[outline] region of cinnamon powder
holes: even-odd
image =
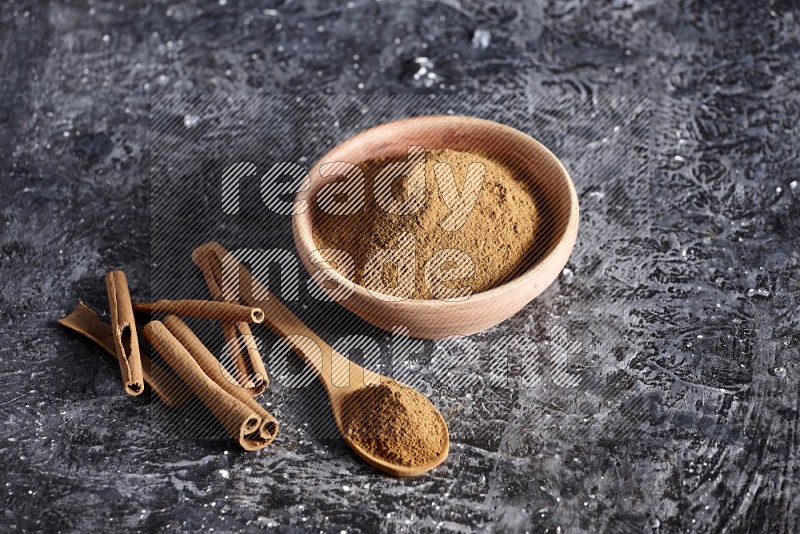
[[[379,180],[386,179],[385,168],[395,162],[382,158],[371,160],[359,165],[364,174],[363,210],[343,215],[333,210],[319,209],[319,196],[313,227],[314,240],[323,257],[345,276],[370,289],[417,299],[444,298],[442,292],[464,288],[473,293],[488,290],[510,280],[533,259],[531,253],[537,234],[539,211],[533,194],[508,166],[475,153],[444,149],[428,151],[424,156],[424,191],[417,190],[423,197],[416,212],[408,214],[388,213],[378,198]],[[467,195],[465,188],[468,172],[474,172],[476,164],[483,166],[483,180],[472,209],[465,210],[463,221],[454,221],[453,195]],[[382,250],[407,247],[409,235],[413,237],[414,251],[405,256],[410,262],[370,262]],[[395,202],[408,201],[411,187],[408,174],[397,176],[386,190]],[[354,264],[348,273],[336,260],[333,249],[345,252],[351,256]],[[436,272],[456,269],[452,277],[436,280]],[[455,182],[446,182],[448,170],[441,163],[448,164]],[[337,195],[342,198],[353,194],[354,188],[341,187],[346,193]],[[465,265],[465,256],[452,250],[465,252],[471,265]],[[432,292],[438,280],[440,290]]]
[[[408,467],[422,466],[435,460],[440,456],[445,445],[445,430],[436,410],[423,396],[413,389],[404,387],[393,381],[389,381],[376,386],[365,387],[349,394],[344,401],[342,418],[345,435],[353,442],[370,453],[391,463]]]

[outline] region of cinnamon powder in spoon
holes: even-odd
[[[366,387],[349,394],[345,399],[342,413],[344,433],[353,442],[368,452],[393,464],[412,467],[428,464],[440,456],[445,445],[445,432],[441,420],[433,406],[423,396],[413,389],[404,387],[393,381],[374,386]]]

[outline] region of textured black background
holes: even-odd
[[[91,4],[83,2],[5,2],[0,9],[0,378],[1,529],[121,530],[165,528],[286,531],[451,530],[730,531],[796,532],[800,527],[798,508],[798,391],[800,195],[799,7],[794,3],[537,2],[526,4],[462,2],[355,2],[337,7],[321,2],[250,3],[222,2]],[[645,95],[652,111],[650,190],[652,202],[639,231],[620,232],[609,242],[580,240],[569,269],[573,270],[506,325],[474,339],[482,347],[503,331],[523,331],[546,341],[555,319],[567,321],[570,331],[592,323],[615,332],[595,332],[588,353],[601,385],[577,390],[512,388],[510,394],[481,385],[473,396],[422,382],[445,414],[455,438],[448,463],[430,475],[405,482],[383,477],[359,462],[340,441],[319,440],[295,407],[304,394],[272,388],[265,397],[284,424],[278,442],[257,454],[242,454],[228,442],[176,438],[154,403],[121,395],[118,374],[93,348],[53,324],[80,297],[103,306],[102,273],[122,266],[139,296],[150,292],[149,172],[150,97],[162,93],[259,95],[265,93],[478,93],[564,101],[563,116],[581,110],[569,102],[600,106],[607,95]],[[595,183],[580,192],[585,229],[617,228],[626,218],[603,200],[622,198],[614,186]],[[576,176],[588,174],[577,156],[613,141],[613,131],[586,130],[580,146],[554,147]],[[476,28],[491,32],[487,48],[472,44]],[[436,78],[415,77],[424,56]],[[559,113],[553,113],[547,130],[557,144]],[[619,399],[592,394],[618,383]]]

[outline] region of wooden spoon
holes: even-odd
[[[441,450],[435,459],[425,464],[410,467],[393,463],[366,450],[358,443],[350,439],[345,431],[344,410],[345,398],[359,390],[393,380],[388,377],[366,370],[336,351],[319,337],[270,292],[242,265],[219,244],[212,242],[197,247],[211,250],[223,265],[224,279],[233,280],[232,274],[238,268],[239,293],[241,302],[248,306],[258,305],[264,312],[264,324],[285,340],[302,360],[313,369],[326,390],[337,427],[347,443],[361,458],[374,467],[393,476],[404,477],[415,476],[426,472],[443,463],[449,453],[449,434],[446,423],[437,408],[419,392],[400,382],[394,381],[420,396],[435,414],[441,425],[444,438]]]

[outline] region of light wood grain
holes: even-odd
[[[578,198],[571,178],[562,164],[547,148],[531,137],[510,127],[487,120],[456,116],[422,116],[381,125],[362,132],[340,144],[322,157],[310,170],[310,187],[298,193],[296,200],[308,202],[309,209],[293,216],[293,234],[298,253],[306,269],[311,273],[327,268],[330,281],[342,286],[352,285],[353,291],[347,299],[337,299],[341,305],[370,323],[389,331],[398,326],[407,328],[411,336],[426,339],[440,339],[454,335],[469,335],[496,325],[513,315],[541,293],[556,279],[567,262],[576,241],[579,217]],[[510,281],[493,289],[471,295],[468,299],[459,302],[436,300],[413,300],[392,301],[379,298],[362,286],[348,281],[321,258],[313,239],[312,230],[317,193],[326,185],[336,180],[338,176],[321,176],[320,169],[325,162],[344,161],[357,164],[376,157],[403,158],[409,145],[421,145],[427,150],[446,148],[465,151],[477,151],[513,167],[535,194],[542,207],[543,225],[547,230],[536,246],[541,247],[536,259],[526,271]],[[320,285],[335,299],[335,284]]]

